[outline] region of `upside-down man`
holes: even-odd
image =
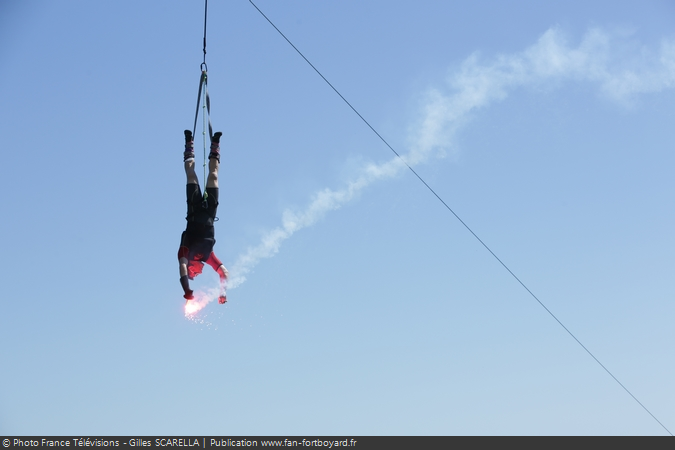
[[[219,192],[218,185],[218,172],[220,160],[219,143],[222,132],[216,132],[211,139],[209,159],[209,171],[206,183],[206,196],[203,197],[195,170],[195,164],[192,131],[185,130],[185,141],[184,164],[187,179],[187,224],[186,229],[182,234],[178,254],[181,285],[184,291],[184,299],[189,300],[195,298],[188,282],[201,273],[205,262],[211,266],[218,274],[220,278],[220,291],[219,303],[223,304],[227,301],[225,293],[228,275],[227,270],[212,250],[215,242],[214,223],[216,219]]]

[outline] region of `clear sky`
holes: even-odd
[[[2,313],[0,317],[0,434],[9,435],[661,435],[667,432],[596,363],[355,115],[246,0],[210,1],[207,58],[214,128],[224,131],[216,251],[233,275],[226,306],[210,302],[192,318],[185,317],[176,254],[185,219],[185,178],[182,165],[183,130],[192,127],[202,56],[203,1],[0,1],[0,132],[2,136]],[[329,80],[581,342],[669,429],[675,433],[675,365],[673,358],[675,303],[675,175],[675,4],[671,1],[513,1],[257,0],[257,4]],[[217,285],[216,275],[207,270],[195,285],[203,292]]]

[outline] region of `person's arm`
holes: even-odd
[[[179,251],[179,264],[180,282],[182,287],[184,291],[184,298],[187,300],[194,298],[193,293],[189,286],[188,272],[187,267],[188,260],[183,254],[188,249],[185,247],[181,247]]]
[[[219,299],[219,303],[223,304],[227,302],[226,295],[227,282],[229,274],[226,268],[215,254],[213,251],[209,256],[206,262],[208,264],[217,272],[220,278],[220,289],[221,293]]]

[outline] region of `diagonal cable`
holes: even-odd
[[[618,379],[552,312],[490,248],[459,216],[400,155],[355,108],[304,55],[284,34],[260,9],[252,0],[248,0],[255,8],[271,25],[333,90],[352,110],[377,136],[406,166],[417,178],[442,204],[504,268],[539,304],[592,358],[626,392],[670,435],[673,436],[669,429],[641,402],[637,398],[628,388],[621,383]]]

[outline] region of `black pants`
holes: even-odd
[[[182,234],[178,257],[185,257],[190,261],[197,260],[202,261],[206,261],[211,253],[215,244],[215,235],[214,224],[218,206],[219,188],[206,187],[206,198],[202,197],[201,187],[197,184],[187,184],[186,190],[187,198],[187,225],[186,229]]]

